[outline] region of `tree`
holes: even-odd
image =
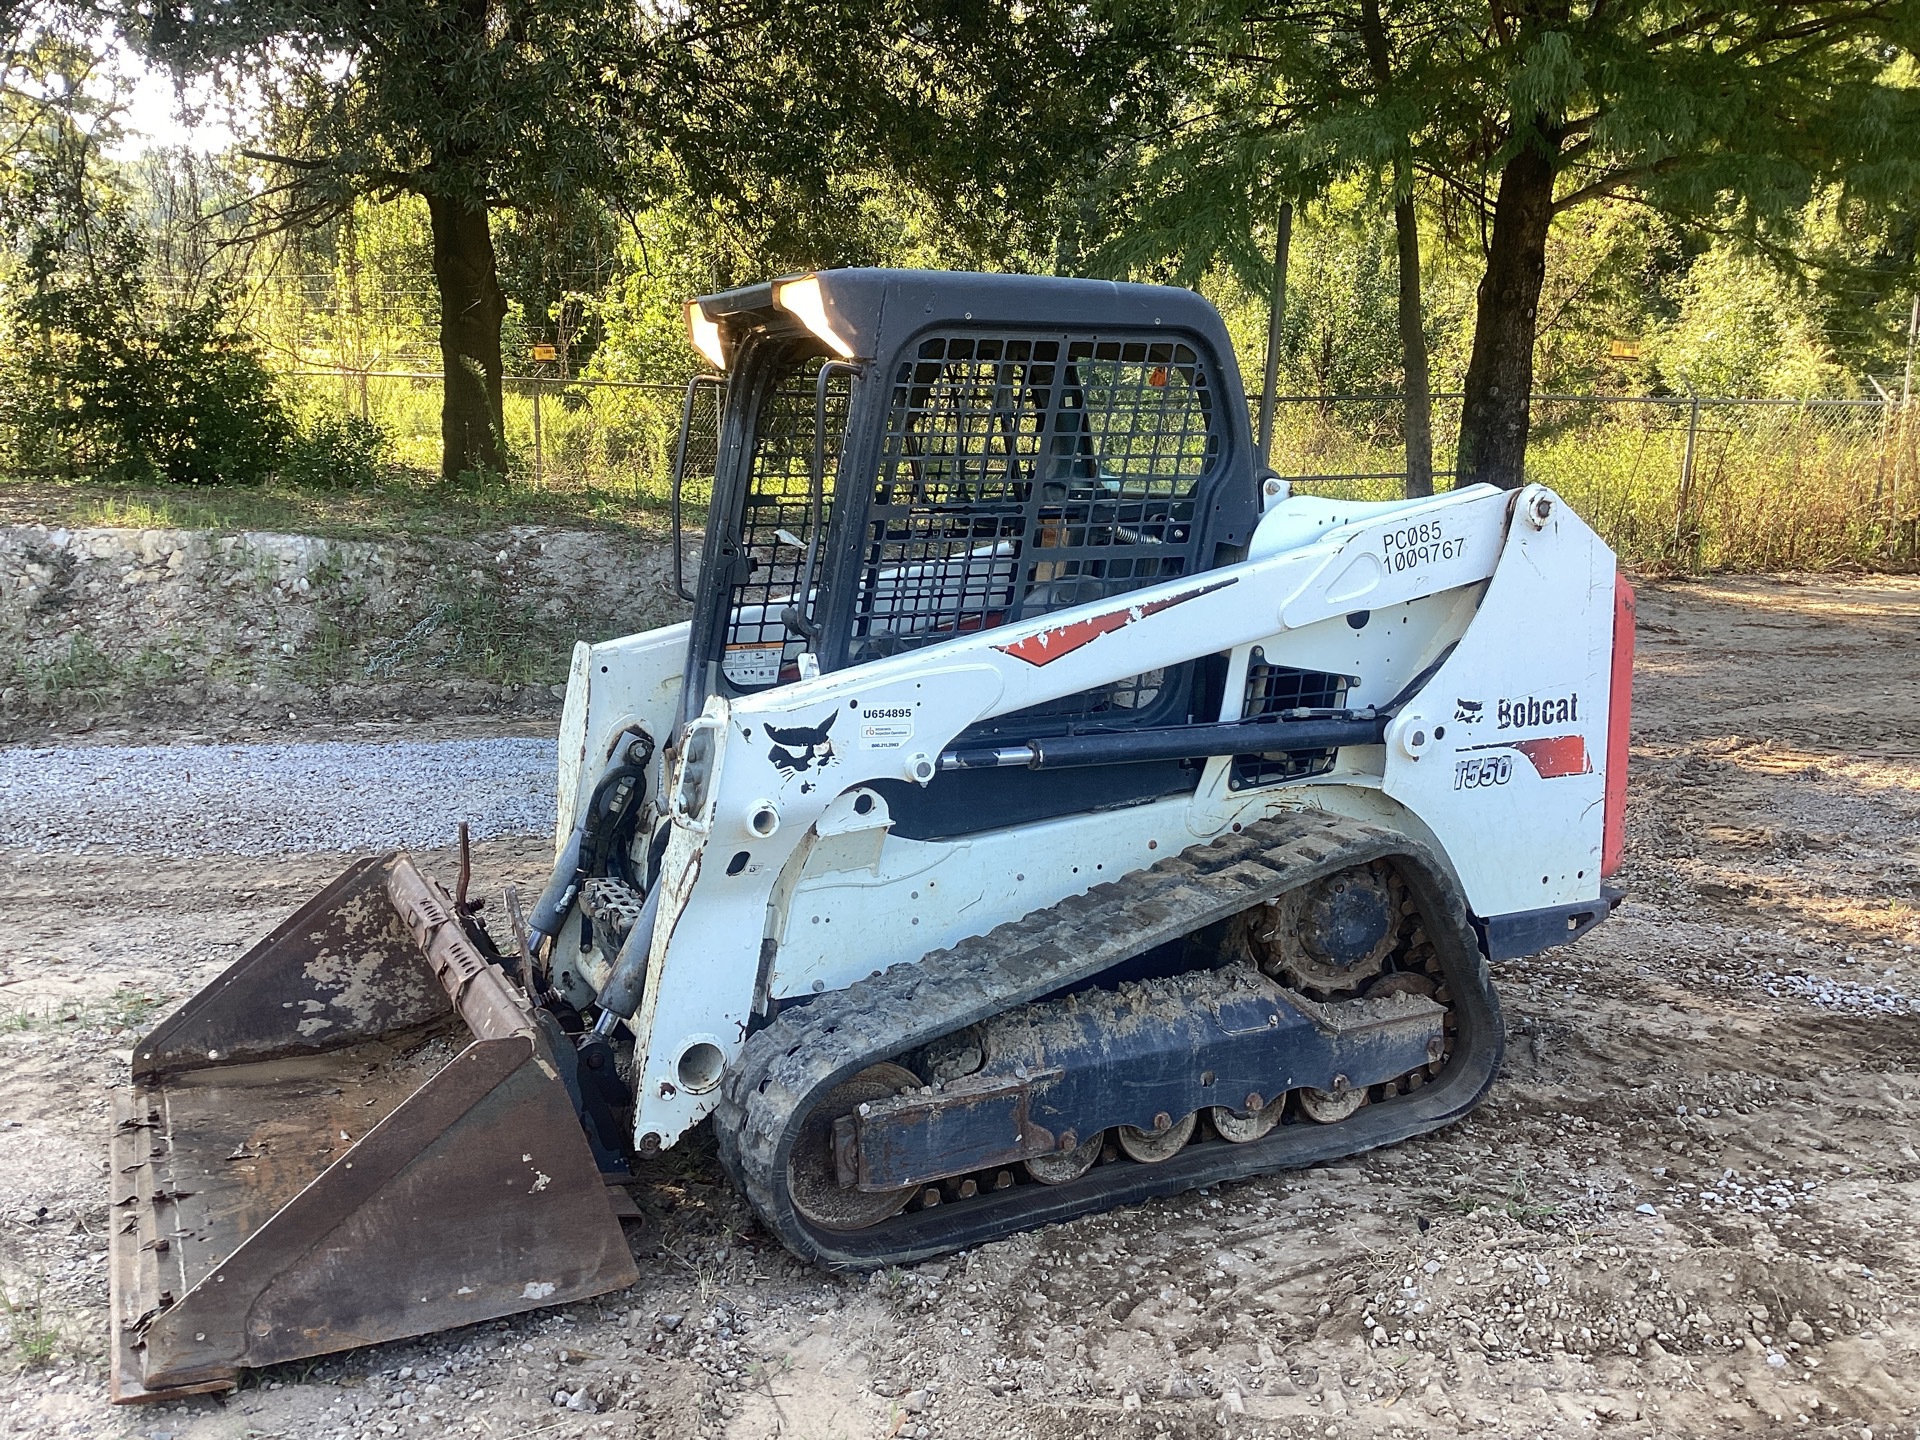
[[[1178,44],[1157,60],[1182,98],[1167,127],[1141,134],[1106,197],[1114,233],[1102,253],[1121,267],[1171,260],[1173,275],[1190,281],[1220,256],[1250,285],[1264,266],[1255,237],[1282,198],[1309,199],[1343,176],[1371,176],[1393,200],[1403,256],[1399,304],[1410,394],[1418,389],[1416,182],[1430,186],[1473,219],[1483,256],[1459,445],[1459,480],[1523,484],[1534,349],[1551,232],[1556,222],[1607,196],[1647,205],[1682,227],[1712,228],[1792,257],[1794,232],[1810,198],[1832,187],[1846,204],[1909,209],[1920,174],[1920,87],[1913,82],[1920,7],[1909,0],[1748,0],[1711,8],[1669,0],[1349,0],[1232,0],[1182,8]],[[1417,417],[1409,413],[1409,473],[1417,470]]]
[[[1392,193],[1396,242],[1397,311],[1405,381],[1404,439],[1406,458],[1405,494],[1411,499],[1433,494],[1430,375],[1421,292],[1421,253],[1414,190],[1411,144],[1395,144],[1392,156]],[[1401,104],[1390,58],[1387,37],[1379,0],[1361,0],[1361,32],[1369,73],[1382,108],[1403,116],[1394,133],[1410,141],[1419,126],[1419,108]]]
[[[1435,105],[1423,90],[1428,42],[1413,43],[1378,0],[1232,0],[1228,5],[1189,5],[1179,10],[1178,43],[1154,61],[1180,98],[1172,123],[1144,136],[1110,176],[1105,205],[1113,231],[1097,252],[1099,263],[1117,270],[1162,265],[1168,277],[1192,284],[1216,261],[1225,260],[1249,289],[1267,290],[1269,273],[1263,234],[1282,204],[1322,200],[1354,179],[1368,184],[1393,213],[1400,368],[1406,392],[1401,421],[1409,495],[1432,494],[1431,400],[1416,196],[1418,142],[1431,127]]]
[[[1525,0],[1461,18],[1450,54],[1438,57],[1430,74],[1450,102],[1425,155],[1443,182],[1471,193],[1490,219],[1472,351],[1466,374],[1459,451],[1459,480],[1523,484],[1534,349],[1550,229],[1555,221],[1604,196],[1632,197],[1684,224],[1707,224],[1756,237],[1790,231],[1811,197],[1829,184],[1870,204],[1897,201],[1920,183],[1920,93],[1897,67],[1920,43],[1920,8],[1900,0],[1802,0],[1709,7],[1677,4]],[[1484,188],[1497,175],[1490,211]]]
[[[619,185],[629,152],[613,141],[635,120],[627,97],[646,88],[648,51],[631,8],[609,3],[491,5],[485,0],[413,0],[367,7],[348,0],[220,0],[190,8],[162,0],[131,27],[143,50],[179,71],[215,74],[237,95],[250,84],[277,100],[259,117],[250,156],[274,173],[255,211],[254,234],[323,222],[345,214],[358,196],[419,195],[426,204],[440,306],[439,339],[445,377],[442,407],[443,476],[505,471],[500,326],[507,309],[498,278],[489,211],[504,204],[537,208]]]
[[[774,240],[773,249],[836,260],[830,236],[807,235],[840,176],[867,168],[909,180],[956,224],[990,235],[1014,213],[1040,209],[1076,136],[1112,123],[1120,80],[1103,72],[1103,44],[1077,7],[974,0],[845,0],[804,8],[769,0],[697,0],[668,7],[601,0],[217,0],[191,6],[159,0],[134,29],[146,51],[183,71],[219,74],[236,95],[249,83],[275,97],[254,152],[278,177],[262,196],[261,228],[317,223],[341,214],[360,196],[420,195],[429,209],[445,375],[443,474],[503,470],[500,326],[506,310],[490,217],[498,209],[553,216],[592,195],[629,214],[665,197],[686,194]],[[1034,75],[1085,75],[1087,87],[1039,85]]]

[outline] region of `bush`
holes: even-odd
[[[318,411],[303,420],[286,446],[279,473],[283,483],[305,490],[342,491],[373,488],[379,484],[392,449],[390,436],[378,423],[356,416]]]
[[[120,206],[100,210],[88,245],[74,246],[63,232],[39,235],[5,309],[16,376],[7,387],[10,428],[31,440],[34,452],[17,458],[37,468],[48,465],[114,480],[193,484],[262,482],[275,473],[293,431],[285,404],[257,352],[228,324],[226,301],[218,295],[168,315],[154,300],[144,273],[147,247]]]

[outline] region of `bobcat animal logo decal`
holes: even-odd
[[[770,742],[769,758],[785,779],[830,764],[836,756],[828,734],[839,714],[836,710],[816,727],[782,729],[767,725],[766,732]]]

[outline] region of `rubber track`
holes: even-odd
[[[1497,1074],[1504,1039],[1498,1007],[1459,889],[1424,847],[1397,832],[1312,810],[1263,822],[997,928],[787,1011],[750,1039],[725,1081],[714,1119],[720,1157],[767,1226],[797,1255],[832,1268],[862,1269],[918,1261],[1040,1225],[1145,1199],[1357,1153],[1437,1128],[1469,1112]],[[1410,888],[1452,994],[1456,1028],[1452,1053],[1441,1076],[1408,1094],[1367,1107],[1338,1125],[1291,1124],[1250,1145],[1200,1141],[1162,1164],[1103,1163],[1067,1185],[1024,1184],[899,1216],[865,1231],[839,1233],[817,1230],[795,1212],[786,1188],[787,1157],[802,1118],[837,1084],[865,1067],[1094,975],[1133,956],[1342,868],[1392,856]]]

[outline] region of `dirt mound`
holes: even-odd
[[[0,526],[0,739],[110,728],[241,730],[301,720],[403,719],[450,715],[555,716],[572,644],[667,624],[684,613],[671,588],[670,551],[664,542],[614,533],[523,526],[467,539],[347,541],[286,533]]]

